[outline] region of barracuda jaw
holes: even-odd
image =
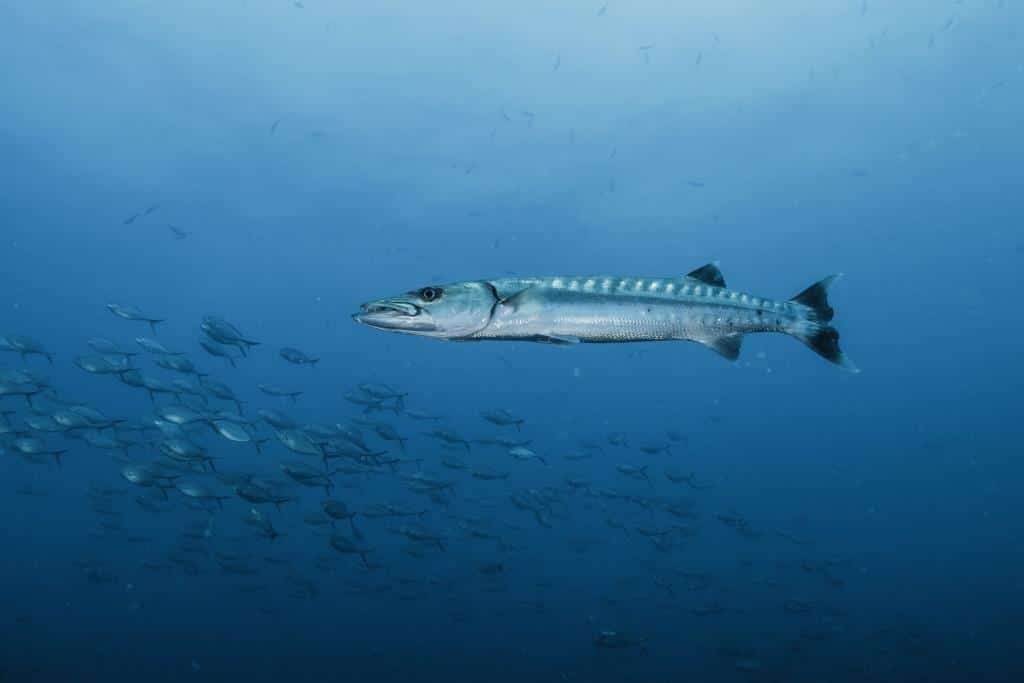
[[[363,304],[358,312],[352,316],[355,321],[373,328],[389,331],[424,334],[438,331],[438,327],[433,321],[429,313],[416,304],[407,300],[397,299],[384,299]]]
[[[470,338],[489,324],[496,299],[493,288],[485,281],[469,281],[440,286],[433,285],[414,291],[365,303],[353,317],[356,322],[381,330],[442,339],[461,340]]]

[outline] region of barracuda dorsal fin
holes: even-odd
[[[735,361],[740,356],[741,345],[743,336],[740,334],[734,334],[706,340],[699,342],[717,353],[728,360]]]
[[[726,287],[724,277],[719,268],[717,262],[711,262],[688,273],[687,277],[694,279],[706,284],[718,287]]]

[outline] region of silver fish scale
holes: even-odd
[[[762,298],[725,288],[711,286],[691,278],[667,279],[666,278],[562,277],[518,279],[497,284],[499,290],[514,290],[529,282],[522,299],[510,298],[508,310],[499,309],[490,325],[478,334],[476,338],[499,338],[552,335],[592,342],[619,342],[678,339],[705,340],[728,335],[756,332],[782,331],[806,314],[802,306]]]

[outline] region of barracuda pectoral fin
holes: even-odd
[[[694,279],[706,284],[718,287],[726,287],[725,279],[716,262],[711,262],[688,273],[687,277]]]
[[[532,340],[542,343],[546,343],[563,346],[569,346],[581,343],[581,340],[577,337],[562,335],[539,335]]]
[[[728,360],[733,361],[739,358],[743,335],[739,334],[734,334],[705,340],[695,340]]]
[[[506,308],[512,311],[515,311],[534,300],[534,287],[531,286],[514,292],[495,292],[498,297],[497,305],[502,308]]]

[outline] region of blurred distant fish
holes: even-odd
[[[118,356],[122,358],[126,361],[130,361],[131,358],[139,354],[136,352],[128,352],[121,349],[119,345],[114,342],[104,338],[95,337],[88,340],[87,344],[97,352],[106,356]]]
[[[608,8],[608,4],[606,3],[598,10],[597,15],[598,16],[604,16],[606,13]]]
[[[291,347],[285,347],[280,350],[279,354],[282,358],[290,363],[298,365],[307,364],[314,367],[320,359],[309,356],[301,350]]]
[[[39,355],[45,357],[51,365],[53,364],[54,354],[45,349],[40,342],[28,336],[16,334],[8,334],[4,335],[0,335],[0,350],[5,350],[17,353],[23,358],[32,355]]]
[[[238,328],[221,317],[209,315],[204,317],[200,326],[202,331],[211,339],[220,344],[237,347],[241,352],[243,356],[248,355],[246,350],[261,343],[247,338]]]
[[[153,354],[170,356],[183,355],[182,352],[178,352],[172,351],[158,341],[147,337],[137,337],[135,341],[146,351]]]
[[[301,391],[293,391],[282,388],[276,385],[268,384],[259,384],[258,389],[265,394],[276,397],[286,397],[291,399],[293,403],[296,402],[297,398],[304,393]]]
[[[518,446],[513,448],[509,449],[508,454],[517,460],[524,461],[536,460],[546,465],[546,459],[529,448],[524,446]]]
[[[153,204],[145,209],[130,216],[122,222],[127,225],[133,224],[138,219],[147,217],[159,209],[159,204]]]
[[[221,357],[227,359],[230,363],[232,367],[236,367],[235,359],[230,353],[226,347],[210,339],[201,339],[199,341],[200,346],[209,354],[216,357]]]
[[[271,522],[263,516],[263,514],[255,508],[250,508],[249,514],[244,518],[244,522],[251,527],[255,528],[261,535],[273,541],[281,535],[273,526]],[[300,6],[299,3],[295,3]]]
[[[222,400],[235,403],[240,414],[242,413],[244,402],[237,397],[231,388],[222,382],[213,378],[206,376],[200,376],[199,381],[203,388],[215,397]]]
[[[515,426],[518,432],[524,422],[524,419],[516,416],[504,409],[485,411],[480,413],[483,419],[493,424],[500,426]]]
[[[154,363],[158,366],[164,369],[185,374],[199,374],[193,363],[181,354],[173,354],[169,355],[158,356],[154,359]]]
[[[404,406],[404,400],[408,393],[400,390],[388,384],[372,383],[363,382],[358,385],[359,390],[365,394],[377,400],[395,400],[400,409]]]
[[[505,340],[538,342],[559,345],[684,340],[700,343],[730,361],[738,358],[744,334],[770,332],[792,336],[829,361],[854,372],[857,368],[839,348],[839,332],[829,324],[834,315],[826,294],[838,275],[816,282],[789,300],[772,300],[728,289],[717,265],[711,262],[681,278],[583,277],[529,277],[460,282],[442,286],[432,286],[363,304],[354,317],[355,321],[380,330],[455,341]]]
[[[171,232],[175,239],[179,240],[183,240],[187,238],[191,233],[180,228],[174,225],[168,224],[168,228]]]
[[[278,127],[281,122],[282,119],[278,118],[272,124],[270,128],[270,134],[273,135],[275,134]]]
[[[345,400],[356,405],[363,407],[363,413],[368,414],[376,411],[391,410],[397,414],[400,413],[400,409],[397,405],[387,404],[384,400],[365,396],[355,392],[349,392],[343,395]]]
[[[73,359],[73,364],[86,372],[99,375],[104,374],[118,374],[128,369],[127,365],[115,364],[103,356],[89,355],[91,356],[78,356]]]
[[[152,331],[155,333],[157,324],[165,321],[146,313],[134,306],[123,304],[110,303],[106,305],[107,309],[116,316],[126,320],[147,322],[151,327]]]
[[[296,428],[298,426],[295,420],[280,411],[269,409],[262,409],[258,411],[259,417],[277,430],[288,430]]]

